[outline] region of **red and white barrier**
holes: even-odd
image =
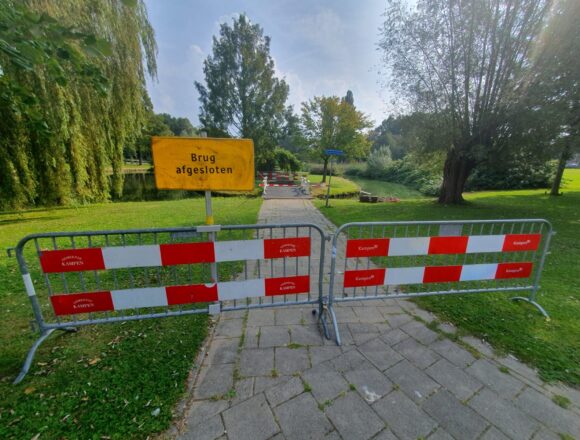
[[[308,237],[284,238],[207,242],[148,245],[110,247],[42,251],[40,258],[41,267],[45,273],[76,272],[81,271],[115,269],[120,268],[168,266],[186,264],[207,263],[246,260],[253,260],[298,257],[305,257],[310,255],[311,245],[309,236]]]
[[[541,234],[507,234],[503,235],[458,236],[421,237],[401,238],[352,239],[347,241],[346,258],[366,257],[395,256],[408,256],[454,254],[526,251],[537,251],[541,238]]]
[[[310,291],[310,276],[301,276],[246,280],[207,284],[142,288],[56,295],[50,297],[54,311],[57,316],[96,312],[113,311],[153,307],[160,307],[226,300],[242,299],[252,297],[263,297],[293,294],[304,294]]]
[[[344,288],[386,285],[397,285],[468,281],[491,280],[518,278],[528,278],[532,272],[533,262],[516,262],[514,263],[500,263],[442,266],[411,267],[401,268],[350,270],[344,271]]]
[[[292,184],[273,184],[269,183],[268,182],[267,187],[300,187],[300,185]],[[261,187],[265,187],[263,183],[258,185]]]

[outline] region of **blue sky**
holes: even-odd
[[[380,86],[380,54],[377,50],[378,34],[385,8],[385,0],[244,0],[216,0],[212,1],[174,0],[145,0],[151,22],[154,28],[159,49],[158,58],[158,80],[148,81],[148,88],[156,112],[188,117],[194,125],[198,124],[199,101],[193,82],[203,81],[202,62],[211,51],[212,36],[217,35],[220,23],[230,20],[239,13],[245,13],[253,22],[258,23],[271,38],[271,53],[276,65],[277,76],[285,78],[290,88],[289,103],[298,111],[302,102],[315,96],[326,95],[344,96],[348,89],[353,90],[356,107],[367,114],[377,123],[386,118],[388,93]]]

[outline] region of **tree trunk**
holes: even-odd
[[[442,204],[455,204],[462,203],[464,200],[462,194],[464,190],[465,184],[468,177],[473,168],[473,164],[454,148],[448,152],[444,167],[443,181],[438,202]]]
[[[566,142],[563,148],[560,156],[556,173],[551,189],[550,195],[555,196],[560,195],[560,189],[563,173],[564,172],[567,160],[569,160],[570,156],[570,146],[568,142]]]
[[[323,175],[321,183],[326,183],[326,178],[328,170],[328,163],[329,159],[327,158],[324,159],[323,171]]]

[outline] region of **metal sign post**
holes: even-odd
[[[341,156],[345,153],[341,150],[331,149],[327,149],[324,153],[330,156],[330,170],[329,181],[327,190],[326,201],[325,207],[329,208],[329,201],[331,185],[332,173],[332,156]]]

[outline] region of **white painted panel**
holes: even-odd
[[[423,283],[424,267],[411,267],[409,268],[387,268],[386,270],[385,285],[392,285],[415,284],[419,284]]]
[[[138,246],[104,247],[102,250],[103,257],[106,269],[140,267],[150,267],[161,266],[161,262],[160,249],[158,245],[140,245]]]
[[[472,265],[463,265],[460,280],[461,281],[486,280],[495,279],[498,264],[474,264]]]
[[[238,240],[236,241],[229,241],[215,242],[214,245],[216,262],[264,259],[264,247],[263,240]]]
[[[423,255],[426,255],[428,252],[430,237],[414,237],[412,238],[391,238],[389,246],[389,256]]]
[[[265,283],[263,279],[252,279],[254,280],[234,281],[230,282],[218,283],[218,297],[220,301],[239,299],[251,297],[261,297],[265,296]]]
[[[168,305],[165,287],[156,287],[154,288],[141,288],[135,289],[115,290],[111,291],[114,308],[116,310],[164,306]]]
[[[503,244],[505,239],[505,235],[484,235],[482,236],[469,236],[468,243],[466,253],[473,253],[496,252],[502,252]]]

